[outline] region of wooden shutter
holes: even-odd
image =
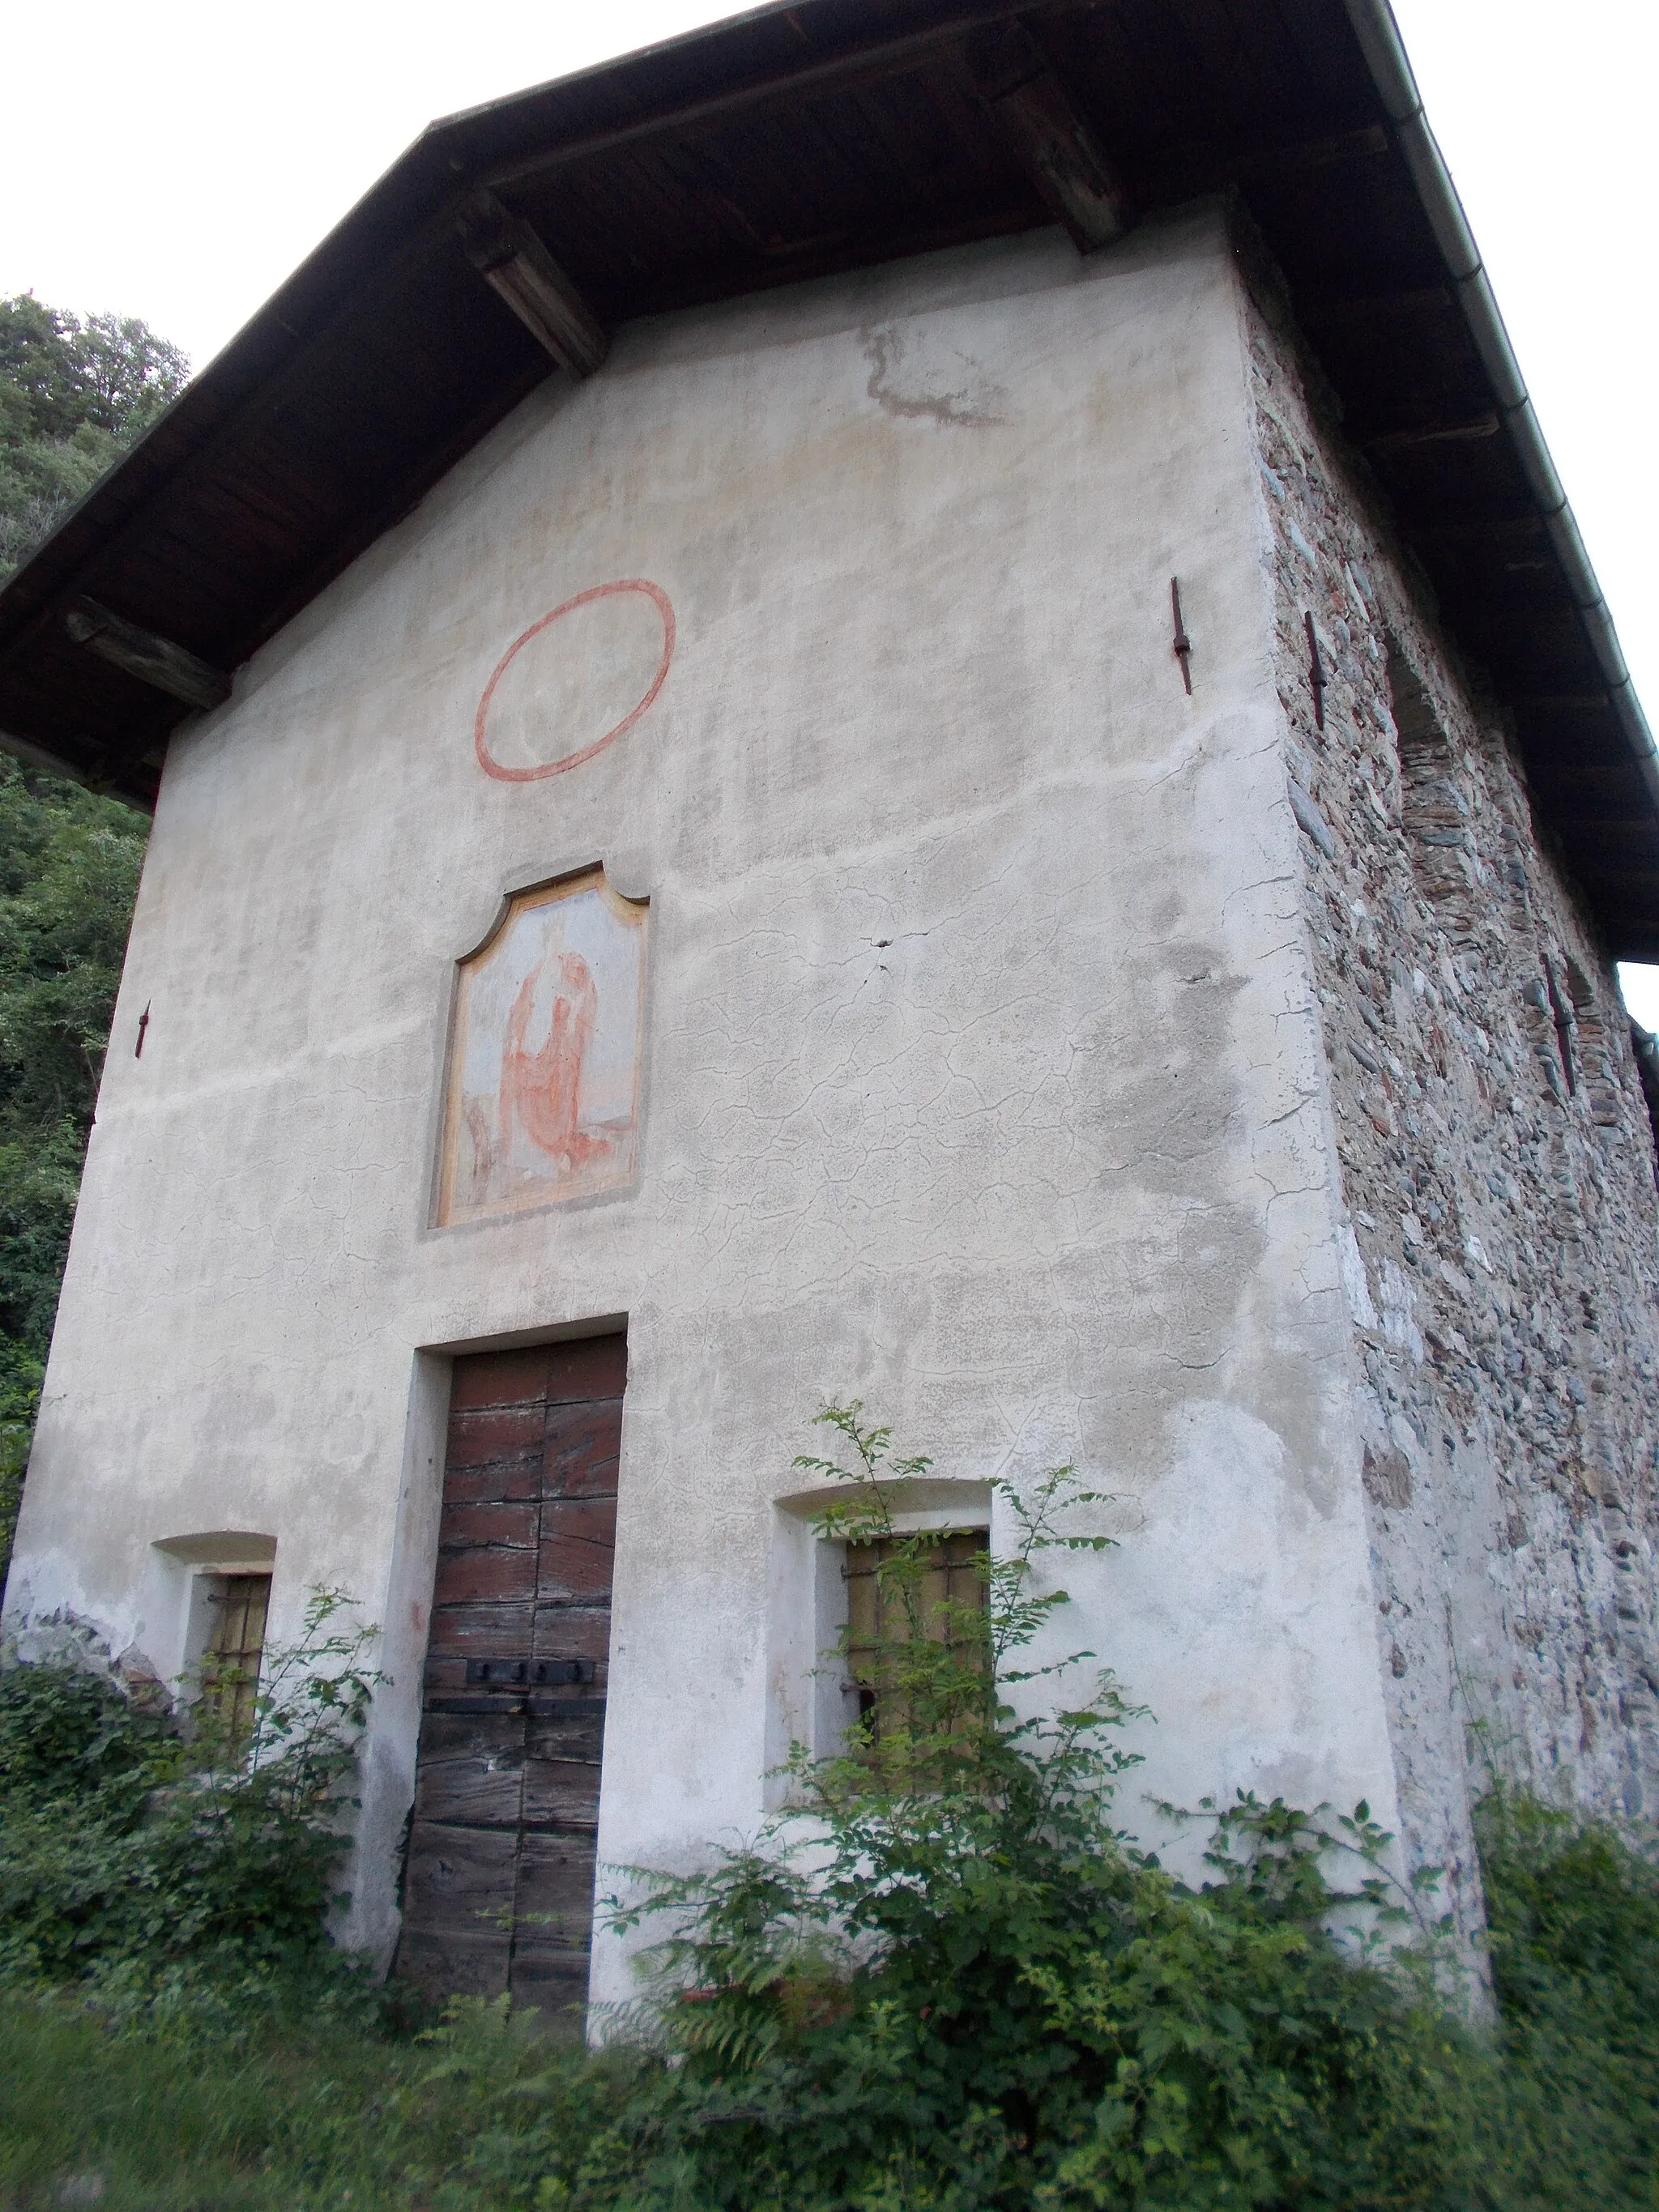
[[[894,1692],[882,1680],[881,1651],[910,1635],[909,1612],[899,1595],[884,1583],[880,1569],[909,1538],[848,1544],[844,1571],[848,1585],[848,1626],[846,1654],[849,1673],[858,1692],[860,1717],[871,1724],[875,1741],[880,1741],[884,1712],[890,1725],[899,1717]],[[928,1548],[926,1569],[916,1589],[916,1614],[923,1633],[950,1643],[954,1633],[951,1615],[940,1610],[949,1602],[984,1611],[988,1594],[981,1565],[989,1540],[986,1530],[970,1530],[944,1534]]]
[[[233,1739],[242,1740],[251,1732],[266,1631],[271,1577],[266,1573],[222,1577],[209,1601],[215,1609],[212,1631],[204,1674],[204,1699],[218,1715]]]

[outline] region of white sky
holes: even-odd
[[[421,0],[293,0],[258,9],[219,0],[82,1],[76,6],[15,8],[7,17],[7,125],[0,145],[0,295],[26,290],[64,308],[137,313],[204,364],[431,118],[494,98],[732,12],[694,0],[498,1],[478,9]],[[1659,714],[1659,472],[1653,422],[1659,319],[1652,240],[1656,206],[1653,88],[1659,81],[1659,6],[1644,0],[1394,0],[1431,118],[1467,207],[1531,391],[1651,716]],[[1626,993],[1640,1018],[1659,1029],[1659,970],[1626,971]]]

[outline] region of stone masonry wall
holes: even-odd
[[[1332,1134],[1352,1230],[1350,1295],[1381,1651],[1411,1857],[1458,1867],[1468,1849],[1460,1797],[1496,1771],[1548,1794],[1632,1815],[1659,1815],[1656,1304],[1659,1281],[1653,1133],[1614,973],[1583,904],[1534,821],[1520,757],[1436,623],[1426,590],[1392,543],[1381,502],[1317,411],[1270,284],[1250,283],[1248,330],[1292,807],[1302,829],[1303,902],[1331,1074]],[[1305,617],[1311,613],[1327,686],[1318,728]]]

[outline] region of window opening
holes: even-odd
[[[1601,1018],[1593,980],[1570,956],[1566,963],[1566,981],[1577,1034],[1579,1065],[1593,1125],[1618,1127],[1621,1121],[1619,1079],[1615,1071],[1608,1036]]]
[[[1573,1048],[1573,1015],[1564,998],[1553,966],[1547,960],[1544,964],[1549,1008],[1555,1034],[1556,1044],[1569,1097],[1576,1096],[1577,1088],[1577,1073]]]
[[[1387,660],[1387,673],[1397,737],[1402,792],[1402,815],[1407,832],[1419,845],[1449,852],[1468,849],[1469,806],[1454,776],[1455,763],[1451,745],[1426,687],[1392,640]]]
[[[1469,802],[1458,772],[1460,763],[1427,687],[1391,637],[1387,662],[1387,676],[1396,734],[1401,781],[1401,820],[1417,889],[1435,920],[1455,945],[1469,937],[1475,928],[1477,905],[1470,857],[1474,852]]]
[[[217,1715],[229,1736],[239,1741],[251,1735],[266,1630],[271,1577],[266,1573],[224,1576],[209,1601],[214,1610],[213,1626],[203,1673],[203,1702]]]
[[[844,1571],[848,1590],[848,1626],[843,1652],[871,1750],[885,1741],[940,1727],[959,1733],[981,1710],[990,1668],[988,1571],[988,1530],[981,1528],[932,1535],[902,1535],[847,1544]],[[955,1664],[939,1667],[931,1653],[921,1666],[908,1663],[907,1651],[919,1636],[945,1648]]]
[[[1638,1077],[1647,1107],[1655,1146],[1656,1175],[1659,1176],[1659,1042],[1650,1033],[1632,1020],[1630,1026]]]

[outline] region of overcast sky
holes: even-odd
[[[431,118],[486,100],[732,13],[690,0],[495,1],[484,9],[404,0],[298,0],[257,9],[217,0],[82,1],[76,6],[15,8],[7,17],[9,96],[0,154],[0,295],[30,289],[53,306],[137,314],[204,364]],[[1659,713],[1659,470],[1650,404],[1656,342],[1654,87],[1659,82],[1659,5],[1635,0],[1395,0],[1429,112],[1469,214],[1541,419],[1651,716]],[[1626,981],[1635,1011],[1659,1028],[1659,970]]]

